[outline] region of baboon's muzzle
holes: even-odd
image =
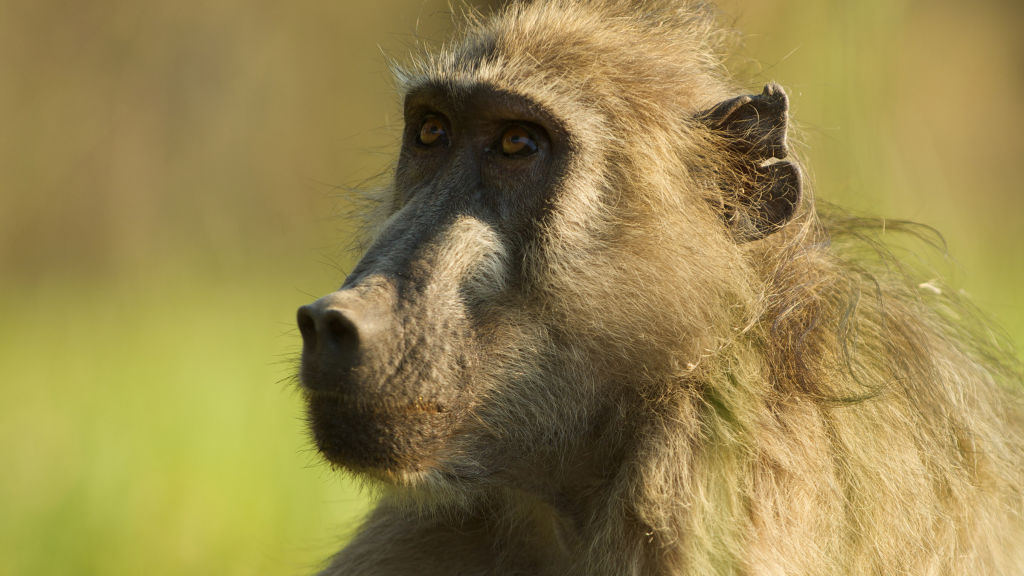
[[[434,340],[428,319],[417,318],[406,308],[399,314],[396,291],[389,283],[382,281],[337,291],[298,309],[297,318],[303,341],[301,380],[307,398],[310,423],[318,448],[331,462],[364,471],[414,471],[430,465],[436,447],[449,435],[453,422],[453,405],[457,404],[458,389],[448,384],[453,378],[443,359],[427,353]],[[414,338],[406,333],[405,325],[416,325]]]

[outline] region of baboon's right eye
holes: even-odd
[[[447,144],[448,140],[448,134],[443,122],[438,117],[428,117],[421,125],[417,141],[420,144],[426,146],[432,146],[436,144]]]

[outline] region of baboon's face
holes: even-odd
[[[301,379],[307,397],[311,425],[318,448],[330,461],[354,469],[398,480],[435,467],[449,458],[451,442],[472,419],[482,390],[505,377],[494,354],[511,320],[503,311],[522,306],[528,283],[521,273],[527,245],[535,235],[564,170],[568,143],[559,122],[526,98],[481,85],[452,91],[431,85],[415,90],[406,97],[403,145],[395,179],[395,208],[381,233],[339,290],[299,309],[298,320],[304,342]]]
[[[391,216],[341,289],[299,309],[298,320],[304,341],[301,375],[314,437],[321,452],[333,463],[405,484],[433,471],[463,478],[509,475],[518,482],[542,465],[565,464],[578,452],[568,444],[598,431],[601,411],[617,392],[602,386],[621,386],[655,359],[652,341],[705,350],[716,336],[703,334],[708,311],[733,304],[727,284],[739,243],[756,240],[782,227],[794,213],[800,197],[799,169],[786,158],[786,93],[769,84],[761,94],[736,97],[700,112],[692,102],[644,108],[648,113],[629,115],[631,106],[601,107],[594,98],[619,100],[644,85],[587,80],[596,92],[581,95],[568,67],[539,78],[535,70],[514,68],[498,73],[484,64],[501,58],[476,55],[454,63],[454,70],[424,73],[406,95],[403,145],[394,180]],[[676,168],[681,152],[671,148],[647,158],[669,142],[683,151],[696,131],[711,148],[694,155],[686,169]],[[684,301],[665,323],[661,301]],[[595,58],[582,53],[569,60],[575,65]],[[647,98],[660,98],[666,90],[646,90]],[[659,287],[670,295],[650,294]]]

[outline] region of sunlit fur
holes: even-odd
[[[494,297],[484,310],[499,319],[491,334],[479,405],[436,469],[401,487],[384,488],[384,502],[325,574],[566,574],[939,575],[1024,574],[1024,423],[1020,372],[1009,348],[955,292],[893,256],[892,238],[932,238],[913,225],[851,218],[816,208],[808,192],[794,221],[760,241],[736,242],[715,207],[736,202],[711,176],[730,171],[728,146],[695,119],[700,111],[741,93],[721,67],[721,32],[712,10],[694,2],[590,0],[554,0],[513,5],[493,18],[470,19],[453,43],[406,64],[397,74],[403,92],[432,81],[457,88],[487,84],[524,96],[563,120],[573,140],[569,173],[552,193],[551,211],[520,264],[492,245],[477,283]],[[519,294],[507,286],[509,273],[526,278]],[[515,462],[497,473],[495,462]]]

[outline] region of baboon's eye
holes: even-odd
[[[446,129],[442,121],[436,117],[428,117],[421,125],[418,137],[418,143],[427,146],[432,146],[438,143],[447,144],[448,136]]]
[[[503,134],[501,140],[501,145],[502,153],[508,156],[527,156],[533,154],[538,150],[538,146],[532,135],[523,126],[514,126],[507,129]]]

